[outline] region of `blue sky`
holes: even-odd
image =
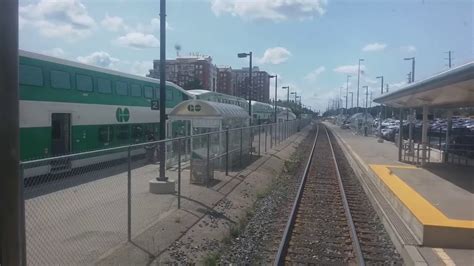
[[[302,97],[303,103],[322,110],[326,108],[329,99],[337,97],[341,86],[345,87],[346,75],[351,74],[350,90],[355,91],[357,87],[357,63],[359,58],[365,58],[362,67],[361,86],[368,85],[378,96],[380,84],[375,77],[383,74],[392,91],[403,86],[411,66],[403,57],[416,57],[416,81],[447,69],[446,51],[453,50],[454,66],[474,60],[474,3],[469,0],[373,0],[369,1],[297,0],[167,0],[167,57],[172,58],[176,57],[175,44],[182,45],[181,55],[198,52],[212,57],[215,64],[238,68],[249,65],[247,60],[237,58],[237,52],[253,51],[255,64],[265,71],[281,76],[278,87],[288,85]],[[20,0],[20,48],[141,75],[147,73],[153,59],[159,59],[159,0]],[[279,88],[279,96],[284,96],[286,92]],[[270,93],[273,98],[273,86]]]

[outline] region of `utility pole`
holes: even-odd
[[[357,98],[356,100],[357,104],[357,109],[359,106],[359,96],[360,80],[360,64],[363,60],[364,62],[364,59],[359,59],[358,64],[358,79],[357,92],[357,96],[356,94]]]
[[[389,85],[387,82],[386,87],[386,93],[390,92],[389,91]]]
[[[165,140],[166,136],[166,26],[166,0],[160,0],[160,52],[160,107],[159,140]],[[166,164],[165,147],[165,143],[161,142],[159,146],[160,155],[160,159],[159,176],[157,179],[159,181],[167,181],[165,162]]]
[[[348,75],[347,74],[346,85],[346,101],[345,105],[346,111],[347,113],[348,105],[348,94],[349,82],[349,78],[352,76]]]
[[[353,92],[349,92],[349,93],[351,96],[351,110],[353,107]]]
[[[367,121],[368,105],[368,94],[369,96],[368,90],[368,86],[363,86],[363,88],[366,88],[366,97],[365,106],[364,121],[365,119],[364,126],[364,136],[367,136],[368,135],[367,128]]]
[[[412,64],[411,78],[411,82],[410,83],[415,81],[415,57],[411,57],[409,58],[405,58],[403,59],[407,61],[411,60]]]
[[[407,75],[407,77],[408,83],[412,83],[412,74],[410,71]]]
[[[2,68],[0,72],[0,115],[2,122],[0,125],[0,166],[2,173],[2,178],[0,178],[0,212],[1,216],[0,229],[0,265],[26,265],[25,230],[24,216],[23,179],[20,173],[19,142],[19,93],[18,86],[19,82],[18,71],[18,0],[2,0],[0,4],[0,64]]]
[[[448,53],[448,58],[446,58],[448,61],[448,67],[451,68],[452,66],[452,51],[450,50],[446,53]]]

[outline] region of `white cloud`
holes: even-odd
[[[105,29],[113,32],[124,31],[128,33],[131,32],[136,32],[147,33],[151,34],[157,32],[159,32],[160,28],[160,18],[152,18],[147,24],[138,23],[134,26],[127,24],[123,18],[118,16],[109,16],[107,13],[104,18],[101,22],[101,24]],[[170,30],[174,29],[166,21],[166,29]]]
[[[358,65],[356,64],[354,65],[345,65],[334,68],[333,71],[340,73],[355,75],[357,75],[358,71]],[[367,70],[365,66],[366,65],[360,65],[361,74],[364,74]]]
[[[80,0],[63,0],[59,1],[41,0],[35,4],[31,4],[19,7],[19,19],[22,28],[26,26],[30,26],[36,28],[40,34],[46,37],[59,38],[64,38],[68,40],[75,40],[89,36],[96,24],[94,19],[88,14],[86,7],[82,4]]]
[[[131,63],[131,66],[129,71],[132,75],[133,74],[141,76],[144,76],[149,73],[149,70],[153,68],[153,62],[151,61],[135,61]]]
[[[401,46],[400,49],[405,52],[410,52],[408,53],[414,52],[416,51],[416,47],[412,45],[408,45],[404,46]]]
[[[45,50],[44,53],[48,55],[50,55],[56,57],[64,57],[66,53],[65,52],[62,48],[56,48],[58,47],[54,48],[53,48],[49,50]]]
[[[120,60],[111,56],[106,52],[102,51],[96,51],[98,52],[93,52],[92,54],[82,57],[81,56],[77,57],[77,61],[81,62],[82,63],[94,65],[102,67],[113,68],[115,63],[116,63]]]
[[[309,73],[305,76],[305,79],[311,81],[315,81],[321,73],[322,73],[326,70],[324,66],[320,66]]]
[[[257,61],[261,64],[280,64],[288,60],[291,55],[290,50],[289,52],[286,48],[280,47],[276,47],[272,48],[268,48],[264,53],[263,57],[258,59]]]
[[[388,45],[384,43],[380,43],[376,42],[375,43],[371,43],[366,45],[362,48],[362,51],[367,52],[379,51],[383,51],[387,46]]]
[[[124,22],[124,21],[121,17],[115,16],[109,16],[107,13],[106,15],[102,21],[101,20],[101,25],[107,30],[111,31],[116,32],[120,30],[125,29],[128,27]]]
[[[311,19],[319,15],[323,15],[327,4],[327,0],[251,0],[211,0],[211,8],[215,15],[219,16],[226,13],[243,18],[245,20],[251,20],[260,19],[276,21],[281,21],[294,18],[299,19]]]
[[[124,46],[139,49],[157,47],[159,46],[159,41],[154,35],[150,34],[146,34],[139,32],[131,32],[118,38],[117,38],[116,42],[121,45]]]

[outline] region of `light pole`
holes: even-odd
[[[346,88],[346,102],[345,106],[346,110],[347,113],[348,105],[348,92],[349,84],[349,80],[351,76],[352,75],[347,75]]]
[[[364,126],[364,136],[367,136],[368,135],[367,128],[367,119],[368,103],[368,94],[369,96],[368,90],[368,86],[363,86],[363,88],[366,88],[366,97],[365,106],[364,121],[365,119]]]
[[[269,78],[272,79],[270,78],[275,78],[275,86],[274,90],[275,88],[274,103],[274,121],[276,124],[277,120],[277,84],[278,76],[276,75],[270,75]]]
[[[384,81],[384,77],[382,76],[378,76],[375,78],[380,79],[381,79],[381,94],[383,94]]]
[[[159,140],[165,140],[166,136],[166,26],[166,0],[160,0],[160,65],[160,107]],[[159,143],[160,164],[158,181],[167,181],[168,179],[166,176],[166,169],[165,165],[166,161],[165,141]]]
[[[363,60],[364,62],[364,59],[359,59],[358,62],[358,79],[357,92],[357,96],[356,94],[357,98],[356,100],[357,104],[357,108],[359,108],[359,96],[360,80],[360,64]]]
[[[248,52],[250,53],[238,53],[238,58],[247,58],[245,57],[249,56],[249,79],[248,92],[249,110],[249,115],[252,120],[251,108],[251,104],[252,80],[252,52]]]
[[[294,103],[296,104],[297,99],[298,95],[297,97],[297,92],[292,92],[289,94],[294,95],[295,100]]]
[[[411,76],[411,80],[410,78],[411,83],[415,81],[415,57],[411,57],[409,58],[405,58],[403,59],[407,61],[411,60],[412,62],[412,67]]]
[[[19,65],[18,48],[18,0],[3,0],[0,5],[0,37],[2,41],[0,43],[0,61],[2,68],[0,72],[0,112],[2,115],[2,122],[0,126],[0,159],[2,167],[2,177],[0,181],[0,211],[1,215],[0,230],[0,264],[5,265],[27,265],[26,254],[24,212],[24,200],[23,191],[24,185],[19,166],[20,159],[19,142],[19,102],[18,69]]]
[[[349,93],[351,96],[351,110],[353,107],[353,92],[349,92]]]
[[[290,120],[289,119],[289,103],[290,87],[288,86],[283,86],[282,89],[287,89],[287,106],[288,104],[287,109],[287,117],[286,121]]]

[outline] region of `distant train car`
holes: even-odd
[[[242,107],[244,110],[248,110],[248,102],[246,99],[239,97],[211,91],[207,90],[188,90],[187,92],[194,96],[194,99],[223,103],[235,105]]]
[[[159,119],[158,111],[150,110],[151,100],[159,97],[159,80],[127,74],[116,71],[83,64],[25,51],[20,51],[19,66],[20,90],[20,144],[22,161],[102,149],[147,141],[148,136],[153,135],[158,139]],[[167,113],[177,104],[194,96],[174,84],[167,82],[166,87],[167,93],[166,105]],[[75,162],[69,162],[68,167],[73,167]],[[108,156],[104,155],[100,160],[106,160]],[[97,158],[92,161],[97,163]]]

